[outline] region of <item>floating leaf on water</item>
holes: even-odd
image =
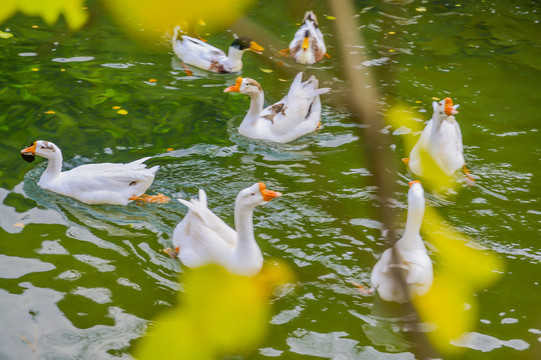
[[[117,110],[121,108],[121,106],[113,106],[112,108],[113,110]]]
[[[427,11],[426,7],[417,7],[415,10],[419,12],[423,12]]]
[[[13,34],[9,32],[5,32],[0,30],[0,38],[7,39],[13,37]]]
[[[325,17],[327,18],[325,19],[332,20],[336,20],[336,17],[330,15]]]
[[[57,112],[50,110],[49,111],[45,111],[45,114],[54,114]]]
[[[271,69],[258,68],[263,72],[266,73],[271,73],[274,71]]]
[[[123,115],[124,115],[128,114],[128,111],[124,109],[121,109],[117,111],[118,114]]]

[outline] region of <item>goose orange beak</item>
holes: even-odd
[[[453,105],[453,102],[451,98],[448,97],[444,99],[445,101],[445,108],[444,110],[447,115],[450,116],[458,113],[458,112]]]
[[[249,50],[250,50],[256,53],[261,54],[264,49],[264,48],[257,44],[256,42],[252,41],[251,41]]]
[[[36,142],[35,142],[30,146],[21,150],[21,154],[24,155],[35,155],[36,147]]]
[[[269,201],[276,197],[278,197],[282,196],[282,193],[266,189],[266,185],[262,182],[259,183],[259,188],[262,195],[264,201]]]
[[[35,160],[36,144],[38,142],[34,142],[32,145],[26,148],[25,148],[20,152],[23,159],[24,160],[30,163],[34,161]]]
[[[409,185],[410,188],[413,184],[417,183],[421,184],[422,183],[418,180],[413,180],[415,181],[411,181],[408,183]]]
[[[308,37],[304,37],[302,45],[302,49],[305,50],[307,50],[309,47],[309,39]]]
[[[225,89],[224,88],[224,92],[240,92],[240,88],[242,83],[243,78],[242,77],[238,77],[236,80],[236,81],[235,85],[230,86]]]

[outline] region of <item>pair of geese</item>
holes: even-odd
[[[189,201],[177,199],[190,210],[174,230],[172,239],[174,250],[168,249],[169,255],[178,256],[187,267],[196,267],[210,263],[216,263],[236,274],[250,276],[257,275],[263,266],[263,256],[254,236],[253,225],[253,211],[257,207],[283,194],[267,189],[264,183],[259,182],[239,192],[235,201],[235,231],[208,208],[205,190],[199,190],[199,198]],[[58,146],[48,141],[38,140],[20,152],[25,161],[34,161],[36,155],[48,158],[47,168],[41,175],[38,185],[48,190],[91,204],[108,204],[125,205],[134,200],[154,201],[153,197],[145,197],[144,193],[151,185],[159,166],[148,168],[144,163],[148,157],[124,164],[112,163],[86,164],[62,173],[62,154]],[[263,110],[263,92],[260,85],[253,79],[239,77],[234,85],[226,88],[226,92],[234,91],[247,94],[252,98],[250,108],[238,131],[248,137],[285,143],[315,130],[319,124],[321,105],[318,97],[329,89],[319,89],[317,80],[313,76],[304,83],[300,72],[295,78],[287,95],[279,102]],[[396,260],[390,249],[386,250],[372,271],[371,282],[383,300],[403,303],[413,296],[418,296],[427,292],[432,282],[432,264],[419,233],[424,212],[424,191],[419,181],[410,182],[408,194],[408,215],[404,235],[395,244]],[[427,151],[443,169],[449,169],[450,175],[464,165],[460,128],[454,117],[458,105],[453,105],[450,97],[438,103],[433,102],[434,114],[424,129],[418,142],[410,154],[409,167],[416,175],[423,176],[419,154],[421,150]],[[314,42],[307,29],[318,30],[316,17],[308,11],[300,30],[300,51],[290,47],[290,52],[293,56],[307,49],[324,57],[325,48],[321,46],[322,36],[316,37],[317,48],[306,45]],[[401,270],[407,285],[406,289],[398,283],[392,268]],[[195,43],[195,38],[183,39]],[[288,129],[289,122],[296,125]]]

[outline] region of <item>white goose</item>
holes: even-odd
[[[457,107],[460,105],[453,105],[452,99],[448,97],[439,102],[433,102],[433,115],[426,125],[420,137],[415,145],[411,150],[409,159],[403,159],[407,163],[411,171],[418,176],[426,176],[426,169],[423,169],[422,158],[423,153],[428,154],[447,176],[451,176],[458,170],[462,168],[469,180],[474,181],[465,165],[461,131],[458,123],[453,115],[458,114]]]
[[[238,77],[235,84],[226,88],[223,92],[238,92],[249,95],[251,100],[249,109],[238,129],[239,133],[247,137],[283,143],[287,143],[316,130],[320,126],[321,108],[320,95],[328,92],[330,88],[318,88],[318,80],[312,75],[307,81],[302,81],[302,71],[295,76],[288,93],[278,102],[264,109],[264,94],[261,86],[255,79]]]
[[[383,300],[400,303],[404,303],[416,296],[422,296],[428,292],[433,282],[433,266],[420,234],[420,230],[425,208],[425,204],[423,187],[419,181],[411,181],[408,193],[408,209],[406,225],[403,236],[394,244],[396,260],[393,259],[393,248],[384,251],[381,257],[374,267],[371,274],[371,283]],[[405,282],[406,291],[400,281],[397,275],[402,277]],[[395,269],[400,271],[392,271]]]
[[[68,171],[62,172],[62,152],[53,142],[39,140],[21,151],[21,155],[26,161],[31,162],[35,160],[35,154],[48,159],[47,169],[41,175],[38,185],[48,190],[71,197],[88,204],[104,204],[125,205],[131,200],[141,200],[153,202],[153,198],[149,196],[144,196],[145,191],[149,188],[153,181],[159,165],[148,169],[143,162],[150,158],[146,157],[126,164],[116,163],[105,163],[81,165]]]
[[[264,49],[248,37],[242,37],[235,39],[229,48],[228,56],[221,50],[201,40],[185,35],[181,35],[181,40],[178,39],[178,33],[181,28],[177,26],[174,30],[174,34],[172,40],[172,47],[174,52],[183,62],[208,71],[219,73],[232,73],[240,71],[243,67],[242,58],[243,54],[246,50],[250,50],[260,54]]]
[[[219,264],[234,274],[250,276],[256,275],[261,270],[263,263],[263,256],[254,236],[253,225],[253,211],[255,207],[283,194],[266,189],[266,184],[259,182],[239,192],[235,202],[234,218],[236,231],[230,227],[207,207],[207,197],[204,190],[199,189],[199,200],[193,199],[189,202],[182,199],[177,199],[183,204],[187,206],[189,210],[185,217],[174,229],[172,241],[176,251],[169,249],[163,250],[171,256],[178,256],[184,265],[193,268],[208,264]]]
[[[296,32],[293,39],[290,43],[288,49],[280,51],[280,54],[285,55],[288,53],[299,63],[308,65],[313,64],[322,60],[324,56],[328,56],[326,53],[326,47],[323,36],[319,28],[316,15],[311,11],[307,11],[300,27]]]

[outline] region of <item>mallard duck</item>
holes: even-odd
[[[408,164],[411,171],[418,176],[426,176],[427,169],[423,169],[422,154],[428,154],[447,176],[452,176],[457,170],[462,169],[470,181],[474,181],[466,167],[463,152],[463,148],[462,137],[460,127],[454,116],[458,113],[457,109],[459,105],[453,105],[452,99],[448,97],[439,102],[433,101],[433,115],[426,125],[420,137],[410,153],[410,157],[403,160]]]
[[[144,163],[149,157],[142,158],[126,164],[116,163],[103,163],[82,165],[67,171],[62,172],[62,153],[59,147],[53,143],[48,141],[38,140],[28,147],[20,151],[24,160],[30,162],[34,161],[36,155],[44,157],[48,160],[47,168],[41,175],[38,185],[48,190],[71,197],[88,204],[104,204],[125,205],[131,200],[140,200],[152,202],[152,197],[144,195],[145,191],[149,188],[153,181],[159,166],[155,166],[148,169]]]
[[[400,303],[404,303],[416,296],[422,296],[428,292],[433,282],[433,265],[420,234],[420,230],[425,208],[424,189],[419,181],[410,181],[408,195],[408,210],[405,230],[403,236],[390,248],[384,251],[381,257],[374,267],[371,274],[371,283],[383,300]],[[393,260],[393,247],[396,258]],[[401,276],[405,284],[401,284]]]
[[[248,37],[242,37],[235,39],[229,48],[228,56],[221,50],[201,40],[185,35],[181,35],[182,40],[178,39],[178,33],[181,27],[175,27],[172,42],[172,48],[176,55],[185,63],[209,71],[219,73],[232,73],[240,71],[243,67],[242,58],[244,51],[249,50],[261,54],[264,49]]]
[[[250,276],[255,275],[261,270],[263,263],[263,256],[254,236],[253,223],[253,211],[256,206],[263,204],[283,194],[266,189],[265,183],[259,182],[239,192],[235,200],[234,217],[236,231],[230,227],[207,207],[207,196],[204,190],[199,189],[199,199],[193,199],[189,201],[177,199],[188,208],[188,212],[174,230],[172,240],[175,250],[167,249],[163,251],[172,256],[178,256],[183,264],[193,268],[208,264],[219,264],[234,274]]]
[[[249,95],[251,99],[250,107],[238,130],[240,134],[250,138],[268,140],[281,143],[287,143],[316,130],[320,124],[321,106],[319,95],[329,92],[329,88],[318,88],[318,80],[312,75],[307,81],[302,81],[302,71],[295,76],[288,93],[278,102],[264,109],[264,93],[259,83],[255,79],[238,77],[234,85],[226,88],[223,92],[238,92]]]
[[[316,15],[311,11],[307,11],[300,27],[296,32],[293,39],[289,45],[289,49],[286,49],[279,52],[283,55],[289,53],[298,63],[310,65],[322,60],[324,56],[328,56],[326,53],[326,46],[321,32],[318,25],[318,21]]]

